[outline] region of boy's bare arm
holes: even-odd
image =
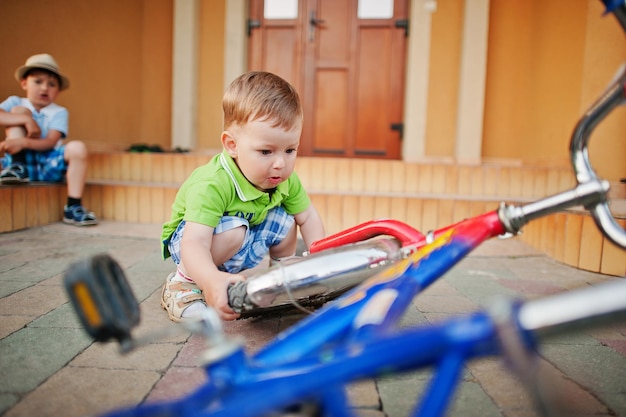
[[[11,154],[14,154],[25,149],[36,151],[46,151],[52,149],[62,137],[61,131],[51,130],[48,133],[46,138],[40,139],[33,139],[25,137],[23,138],[16,138],[3,141],[0,146],[0,149]]]
[[[211,255],[211,249],[214,228],[193,222],[186,222],[181,244],[181,263],[184,268],[184,272],[190,276],[203,292],[206,302],[216,309],[221,318],[225,320],[233,320],[239,317],[228,304],[227,288],[229,284],[242,280],[243,276],[220,271],[215,264]]]
[[[0,126],[7,127],[23,126],[26,131],[26,137],[33,138],[39,138],[41,133],[40,129],[38,125],[34,120],[30,114],[26,113],[11,113],[0,109]]]
[[[301,228],[299,229],[307,249],[312,243],[325,237],[325,229],[321,218],[318,212],[312,203],[306,210],[294,216],[296,223]]]

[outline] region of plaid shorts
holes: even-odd
[[[270,248],[282,242],[295,223],[294,217],[290,215],[280,206],[269,211],[265,220],[259,225],[251,227],[246,219],[234,216],[223,216],[214,231],[214,234],[222,233],[240,226],[246,226],[246,233],[241,249],[229,260],[222,265],[218,266],[220,270],[232,273],[237,273],[243,270],[252,268],[258,265],[268,253]],[[167,246],[174,262],[178,265],[181,261],[180,252],[180,245],[186,221],[182,221],[169,239],[164,242]]]
[[[64,146],[60,145],[48,151],[40,152],[27,150],[25,153],[26,157],[26,167],[31,181],[59,182],[63,181],[67,170],[67,164],[64,157]],[[0,161],[3,167],[8,168],[12,163],[11,155],[6,154]]]

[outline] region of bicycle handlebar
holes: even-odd
[[[626,282],[616,280],[582,290],[575,290],[562,293],[546,298],[530,301],[521,306],[518,315],[518,320],[521,327],[540,336],[555,333],[567,328],[576,323],[577,328],[583,324],[608,319],[616,315],[626,315]]]
[[[573,133],[570,145],[570,157],[578,184],[586,184],[600,179],[591,165],[587,149],[590,136],[594,128],[614,109],[620,105],[626,103],[626,66],[623,66],[615,79],[603,94],[585,114],[580,120]],[[601,198],[599,202],[585,207],[591,214],[600,230],[613,242],[622,248],[626,248],[626,231],[617,224],[609,209],[606,198]],[[626,13],[621,16],[626,20]]]

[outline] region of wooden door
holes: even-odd
[[[408,0],[294,0],[290,5],[288,0],[250,0],[249,37],[249,69],[275,72],[290,81],[300,92],[305,112],[305,121],[299,154],[305,156],[337,156],[399,159],[400,155],[403,117],[405,55],[408,30]],[[374,10],[367,8],[367,4],[374,5]],[[272,10],[278,3],[280,8]]]

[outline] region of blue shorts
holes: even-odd
[[[246,219],[234,216],[223,216],[214,230],[214,234],[222,233],[240,226],[246,226],[246,233],[241,249],[229,260],[222,265],[218,266],[220,270],[232,273],[237,273],[243,270],[252,268],[258,265],[269,252],[270,247],[274,246],[283,241],[294,225],[295,221],[293,216],[288,214],[281,206],[269,211],[267,217],[261,224],[251,227]],[[186,221],[182,221],[169,239],[163,242],[167,246],[174,262],[178,265],[181,261],[180,252],[180,245]]]
[[[60,145],[48,151],[39,152],[28,150],[25,151],[26,159],[26,166],[29,177],[31,181],[60,182],[64,180],[67,169],[67,164],[64,157],[64,145]],[[3,167],[6,168],[12,164],[12,159],[10,154],[5,154],[1,161]]]

